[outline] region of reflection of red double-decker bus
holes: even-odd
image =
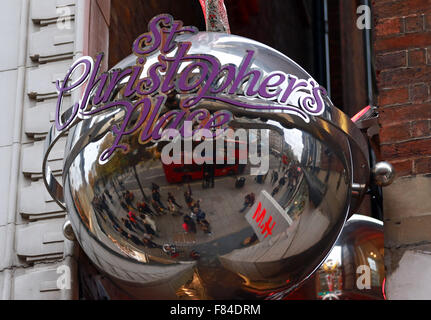
[[[245,167],[245,160],[247,160],[247,151],[245,142],[230,140],[225,140],[225,145],[223,154],[221,154],[216,150],[214,151],[213,164],[197,164],[193,160],[191,164],[184,164],[184,155],[182,152],[181,155],[182,163],[176,164],[177,163],[163,164],[164,173],[166,178],[169,183],[173,183],[186,182],[194,180],[202,180],[204,175],[204,168],[213,172],[215,177],[238,174],[242,173]],[[229,149],[227,146],[228,141],[234,143],[235,145],[233,152],[234,164],[228,164],[228,153]],[[244,149],[241,149],[240,145],[244,145]],[[244,159],[243,162],[239,160]]]

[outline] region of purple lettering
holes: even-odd
[[[233,117],[232,113],[228,111],[222,111],[215,113],[213,116],[204,126],[205,129],[211,130],[216,128],[220,128],[231,121]]]
[[[282,84],[285,81],[286,77],[283,73],[279,72],[277,72],[269,75],[263,80],[259,88],[259,95],[263,98],[269,99],[278,96],[282,90],[279,88],[272,93],[268,93],[267,89],[270,88],[276,88]],[[275,83],[270,83],[270,80],[274,78],[274,77],[278,77],[277,81],[273,82]]]
[[[144,96],[145,95],[150,95],[157,91],[160,85],[161,81],[157,72],[158,71],[156,70],[160,68],[163,72],[166,68],[166,66],[160,63],[156,63],[151,66],[148,72],[149,76],[140,80],[138,82],[136,91],[138,95]]]
[[[121,124],[111,127],[115,138],[112,146],[104,150],[99,160],[103,162],[107,161],[117,149],[127,152],[128,146],[121,143],[121,138],[139,131],[139,143],[146,143],[151,139],[155,141],[160,140],[163,129],[179,129],[182,136],[186,138],[191,136],[201,129],[213,131],[217,128],[226,127],[233,117],[231,111],[221,110],[211,113],[206,109],[193,108],[204,99],[230,105],[242,109],[268,111],[276,110],[295,115],[307,122],[311,119],[309,115],[318,116],[324,112],[326,90],[320,86],[311,78],[307,80],[299,79],[294,75],[276,71],[265,76],[262,71],[252,68],[255,50],[246,50],[239,68],[232,64],[221,65],[217,57],[205,53],[188,55],[192,42],[175,42],[177,35],[188,33],[196,33],[197,29],[193,27],[183,27],[183,22],[175,20],[169,15],[164,14],[154,17],[148,25],[148,32],[141,35],[133,42],[133,52],[137,57],[135,65],[123,70],[119,69],[99,74],[103,54],[99,54],[94,62],[90,57],[83,57],[74,63],[62,83],[57,81],[58,98],[56,108],[55,124],[58,130],[63,130],[69,127],[77,117],[85,118],[112,108],[124,108],[126,113]],[[63,96],[67,94],[85,84],[82,97],[67,113],[60,115]],[[72,76],[76,69],[83,67],[83,71],[78,80],[68,86]],[[169,110],[162,115],[167,97],[172,93]],[[145,66],[146,61],[153,59],[158,50],[158,61],[149,66]],[[117,90],[121,86],[122,100],[115,102]],[[270,221],[263,227],[269,235],[274,225],[270,226]],[[133,114],[140,112],[137,122],[132,122]],[[136,104],[130,101],[135,95],[141,98]],[[187,128],[186,123],[192,123],[193,127]],[[147,69],[146,78],[141,74]],[[167,56],[176,48],[175,54]],[[257,97],[247,101],[246,97]],[[171,110],[179,105],[181,109]],[[268,99],[278,101],[262,101]],[[154,54],[149,60],[149,54]],[[262,210],[262,220],[265,213]],[[87,107],[91,103],[93,108]]]
[[[134,94],[136,91],[137,84],[139,80],[143,69],[141,65],[137,65],[132,68],[132,74],[129,79],[127,85],[124,90],[124,97],[128,97]]]
[[[112,73],[110,82],[107,88],[103,97],[103,102],[106,103],[112,99],[113,98],[113,94],[115,89],[121,81],[132,73],[132,69],[128,68],[129,69],[121,70],[116,70]]]
[[[58,97],[56,107],[55,123],[57,130],[61,131],[68,127],[76,117],[80,106],[79,102],[73,105],[72,114],[63,124],[60,118],[61,118],[61,107],[63,96],[65,92],[70,92],[80,87],[87,79],[92,71],[93,67],[93,60],[89,57],[85,56],[77,60],[72,66],[66,75],[61,85],[59,80],[56,83],[56,87],[59,94]],[[71,76],[74,72],[79,66],[84,66],[84,71],[81,75],[80,78],[73,83],[69,87],[67,84]]]
[[[127,101],[119,101],[115,102],[112,106],[126,107],[126,114],[120,127],[116,126],[113,126],[112,131],[115,136],[114,142],[108,149],[104,150],[99,158],[101,162],[105,162],[112,156],[116,149],[120,149],[124,152],[128,152],[128,145],[124,144],[119,144],[123,136],[131,134],[137,130],[142,125],[148,114],[151,107],[151,98],[144,98],[135,104],[133,104]],[[144,105],[142,106],[140,115],[139,119],[135,124],[133,128],[127,130],[127,128],[134,112],[140,105]]]
[[[289,75],[288,78],[288,86],[284,92],[283,95],[279,101],[279,102],[283,104],[286,103],[289,97],[292,93],[296,91],[302,87],[307,87],[308,85],[307,81],[302,80],[297,83],[296,83],[298,79],[294,76]]]
[[[249,68],[253,59],[254,51],[250,50],[247,50],[247,55],[243,60],[240,67],[235,79],[229,91],[229,94],[235,94],[243,82],[247,81],[247,88],[246,95],[251,96],[257,94],[258,90],[255,89],[256,85],[259,81],[261,76],[261,72],[257,70],[252,70],[248,72],[247,71]]]
[[[148,27],[150,31],[141,35],[134,41],[133,46],[133,52],[138,56],[142,55],[146,55],[151,53],[157,50],[161,44],[161,40],[162,40],[160,28],[159,24],[160,22],[166,26],[170,25],[173,19],[170,15],[160,15],[153,18],[149,23]]]
[[[104,78],[106,81],[106,78],[102,76],[96,79],[96,77],[99,72],[99,71],[103,57],[103,53],[102,53],[98,55],[97,56],[96,61],[89,80],[88,80],[83,97],[81,101],[80,110],[81,108],[81,114],[86,108],[87,107],[90,96],[90,95],[93,91],[98,83],[101,82]]]
[[[169,123],[169,129],[177,129],[182,119],[185,117],[186,113],[185,111],[175,110],[173,110],[166,113],[158,120],[156,125],[152,133],[152,139],[156,141],[160,139],[161,137],[161,132]]]
[[[224,77],[224,79],[217,89],[215,86],[219,83],[211,83],[212,86],[210,90],[210,93],[216,94],[221,92],[227,88],[232,82],[234,80],[236,71],[236,67],[233,65],[224,65],[219,71],[216,77],[215,76],[215,81],[218,81]]]
[[[322,98],[321,93],[326,94],[326,90],[322,87],[321,86],[317,86],[315,82],[313,81],[309,81],[312,87],[312,96],[307,96],[303,97],[300,101],[300,104],[303,110],[308,113],[316,116],[322,114],[324,110],[324,103]]]
[[[208,65],[203,62],[194,62],[187,66],[182,72],[179,81],[178,86],[179,90],[187,92],[187,91],[191,91],[195,89],[197,87],[202,84],[202,83],[206,78],[208,74]],[[197,69],[199,69],[200,73],[198,80],[191,84],[189,82],[191,77],[192,80],[194,76],[192,72],[193,71]]]
[[[169,32],[167,37],[165,37],[165,40],[163,45],[161,51],[162,54],[166,54],[170,52],[174,49],[176,45],[174,42],[175,37],[180,34],[187,32],[193,33],[193,34],[198,32],[198,30],[194,27],[186,27],[182,28],[183,24],[181,21],[174,21],[174,22]]]
[[[156,122],[161,110],[161,107],[164,103],[166,99],[166,96],[162,95],[155,98],[156,101],[154,106],[152,103],[151,109],[151,113],[149,119],[145,122],[145,126],[141,132],[140,135],[139,140],[142,144],[143,143],[147,142],[151,137],[153,128]]]
[[[182,60],[192,45],[189,43],[181,43],[178,47],[176,57],[170,58],[164,56],[160,58],[160,59],[168,64],[168,70],[166,74],[165,78],[161,87],[161,92],[165,94],[169,93],[173,88],[174,90],[175,85],[171,83],[175,75]]]

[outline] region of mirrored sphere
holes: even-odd
[[[214,164],[183,163],[163,164],[160,157],[167,142],[153,140],[140,145],[135,134],[122,139],[131,146],[127,152],[118,152],[104,165],[97,161],[102,151],[113,142],[112,126],[122,121],[125,112],[119,109],[82,121],[70,132],[67,143],[64,182],[65,202],[75,234],[82,248],[94,264],[134,297],[150,299],[214,299],[265,298],[275,293],[292,289],[319,267],[333,246],[351,209],[360,199],[352,197],[352,183],[368,184],[368,164],[354,140],[363,139],[348,118],[332,105],[329,99],[325,98],[326,110],[322,116],[310,118],[310,124],[291,114],[280,112],[252,111],[225,103],[204,100],[198,105],[213,114],[221,110],[228,110],[233,116],[227,127],[245,132],[246,140],[236,141],[234,137],[224,137],[225,151],[215,150],[212,156]],[[252,49],[256,52],[253,67],[268,73],[279,70],[302,79],[311,78],[304,70],[286,56],[258,42],[232,35],[202,32],[192,36],[181,36],[177,41],[186,40],[193,44],[190,52],[208,53],[218,58],[222,64],[239,64],[246,51]],[[159,116],[178,108],[179,94],[172,94],[163,106]],[[136,57],[130,56],[115,67],[122,68],[135,64]],[[255,158],[268,160],[269,170],[259,169],[259,163],[251,162]],[[247,164],[241,163],[243,146],[246,150]],[[157,55],[147,58],[148,65],[157,60]],[[193,141],[193,148],[206,141]],[[227,164],[228,155],[235,159]],[[181,148],[181,156],[187,152]]]
[[[385,267],[384,264],[384,243],[383,224],[381,221],[361,215],[353,215],[347,222],[340,236],[331,252],[319,269],[296,290],[285,297],[286,300],[297,299],[348,300],[380,300],[385,299],[384,292]]]

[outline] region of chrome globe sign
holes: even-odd
[[[318,268],[333,247],[347,218],[359,203],[367,187],[369,174],[368,153],[364,137],[349,117],[333,106],[325,90],[302,68],[283,54],[259,42],[233,35],[215,32],[200,32],[165,14],[152,18],[147,32],[138,37],[132,47],[133,53],[107,72],[101,73],[102,53],[95,58],[83,57],[75,61],[62,82],[57,82],[58,98],[55,124],[48,135],[43,169],[47,189],[60,206],[66,208],[75,237],[94,264],[134,298],[157,299],[222,299],[279,297],[295,288]],[[58,181],[50,169],[47,161],[54,144],[67,134],[62,181]],[[76,89],[82,92],[81,99],[63,113],[63,97]]]
[[[65,130],[77,117],[84,119],[114,108],[120,107],[127,111],[124,120],[119,127],[112,127],[115,139],[112,145],[102,153],[100,160],[104,162],[112,156],[117,149],[126,149],[120,142],[124,135],[130,135],[139,130],[139,142],[144,143],[150,140],[156,141],[162,137],[161,129],[177,129],[180,123],[199,119],[201,128],[210,130],[222,126],[232,120],[232,114],[225,110],[213,115],[205,108],[197,108],[202,100],[217,101],[253,111],[278,111],[294,115],[309,123],[309,115],[318,116],[324,112],[324,102],[322,96],[326,96],[326,90],[311,78],[299,79],[294,75],[278,71],[267,73],[251,66],[255,55],[255,50],[247,50],[238,67],[230,63],[222,65],[216,56],[208,54],[189,54],[193,43],[189,41],[175,41],[177,36],[183,34],[194,35],[199,32],[193,27],[183,27],[181,21],[174,21],[170,15],[158,15],[149,24],[150,31],[138,37],[133,45],[133,52],[137,59],[136,65],[99,75],[103,54],[98,54],[95,63],[91,57],[83,57],[75,62],[62,82],[57,81],[58,98],[55,121],[57,130]],[[85,91],[81,100],[74,104],[70,118],[63,122],[60,119],[63,96],[85,84]],[[180,110],[173,110],[160,117],[161,107],[166,104],[167,96],[173,92],[177,93],[185,97],[179,100]],[[72,74],[82,66],[84,70],[77,80],[69,84]],[[157,62],[147,66],[147,55],[157,55]],[[136,112],[140,112],[138,122],[131,127],[132,115]],[[122,85],[121,99],[116,99],[115,91]],[[180,131],[184,137],[185,131],[183,127]],[[87,110],[90,103],[91,109]]]

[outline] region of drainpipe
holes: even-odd
[[[327,93],[329,98],[331,98],[331,91],[330,70],[330,63],[329,42],[329,34],[328,13],[328,5],[327,0],[323,0],[324,29],[324,37],[325,53],[325,57],[326,79],[326,87]]]
[[[371,106],[373,106],[373,78],[372,61],[371,38],[371,29],[364,28],[364,39],[365,47],[364,45],[365,55],[365,61],[367,88],[367,97],[368,99],[367,104]],[[369,6],[367,7],[371,8],[369,0],[364,0],[364,5]]]

